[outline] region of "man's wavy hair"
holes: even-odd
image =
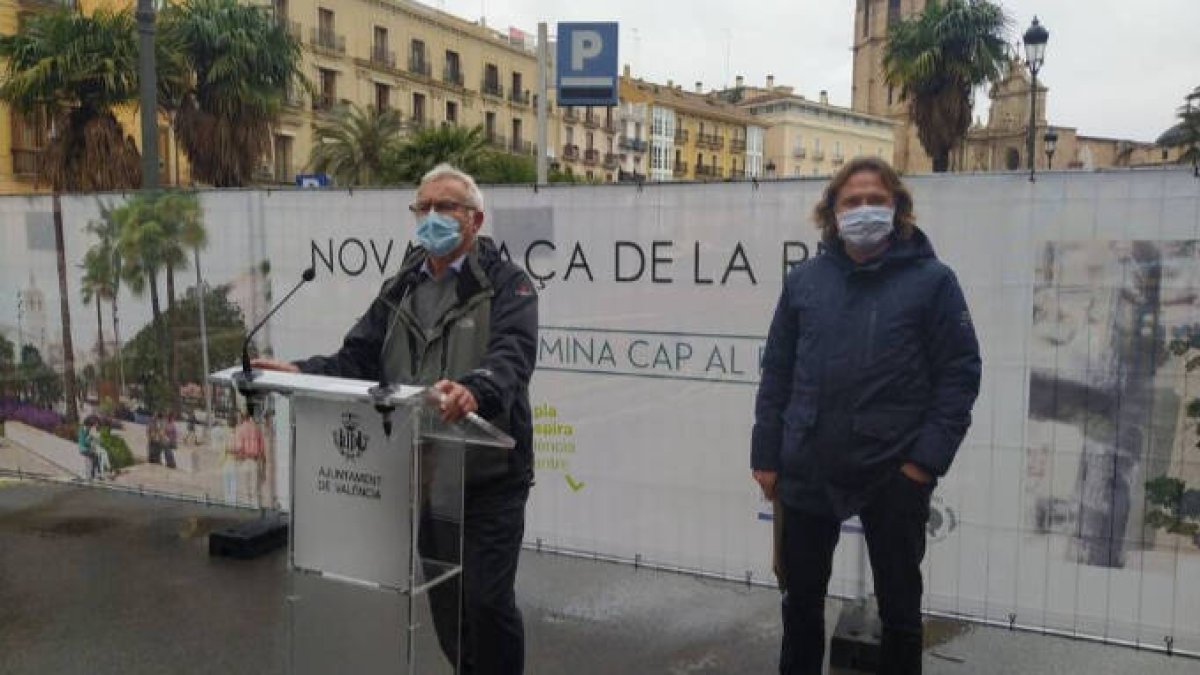
[[[852,176],[861,172],[872,172],[879,176],[884,186],[892,195],[896,208],[895,225],[897,233],[903,239],[911,238],[915,229],[915,216],[912,196],[892,166],[884,160],[874,157],[859,157],[848,162],[830,181],[813,213],[813,219],[825,240],[837,240],[837,228],[836,207],[839,193]]]

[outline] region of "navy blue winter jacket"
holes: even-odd
[[[911,461],[940,477],[946,473],[970,424],[970,413],[980,387],[981,363],[977,340],[965,300],[953,272],[937,259],[927,236],[918,229],[908,240],[896,237],[883,257],[859,266],[846,255],[839,241],[825,241],[818,255],[794,268],[788,276],[770,328],[756,403],[751,459],[753,469],[779,472],[777,488],[782,503],[793,509],[844,518],[859,512],[877,488],[893,478],[903,462]]]

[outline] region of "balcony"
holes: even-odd
[[[563,118],[564,122],[571,123],[577,123],[581,119],[574,107],[568,107],[564,109]]]
[[[807,149],[802,147],[793,149],[793,158],[798,159],[803,159],[807,157]]]
[[[621,169],[618,173],[618,182],[622,182],[641,183],[646,181],[646,175],[635,171],[630,173]]]
[[[423,58],[415,58],[411,56],[408,63],[408,72],[412,74],[428,78],[431,77],[431,64]]]
[[[724,137],[719,135],[709,134],[699,134],[696,141],[697,147],[706,148],[714,150],[721,150],[724,146]]]
[[[687,176],[687,167],[686,163],[680,162],[675,162],[673,169],[673,176],[676,178],[683,178]]]
[[[526,106],[530,104],[531,96],[528,90],[523,91],[515,90],[511,90],[508,100],[513,103]]]
[[[590,111],[585,114],[583,122],[585,127],[595,129],[601,128],[600,119],[596,118]]]
[[[678,145],[686,144],[688,141],[689,135],[686,129],[676,129],[674,136],[674,143]]]
[[[613,153],[605,153],[604,157],[603,166],[607,169],[614,169],[618,167],[619,163],[619,158],[617,154]]]
[[[344,35],[338,34],[331,30],[325,30],[316,28],[311,31],[310,42],[313,47],[329,52],[340,54],[344,54],[346,50],[346,41]]]
[[[741,138],[735,138],[730,141],[730,151],[736,153],[744,153],[746,150],[746,140]]]
[[[487,134],[487,142],[493,147],[504,149],[508,148],[508,141],[506,136],[495,134]]]
[[[614,120],[609,118],[604,121],[602,127],[603,131],[609,134],[616,134],[618,130],[617,126]]]
[[[831,161],[834,166],[838,166],[842,165],[845,161],[844,155],[840,154],[835,154],[831,159]]]
[[[729,178],[735,180],[741,180],[746,178],[746,171],[741,169],[731,170],[729,173]]]
[[[715,178],[721,176],[721,172],[718,167],[711,165],[703,165],[697,164],[695,167],[695,176],[698,178]]]
[[[499,82],[491,81],[485,78],[481,85],[481,93],[485,95],[502,98],[504,94],[504,88]]]
[[[336,102],[336,97],[332,94],[314,94],[312,104],[313,110],[327,112],[332,110]]]
[[[600,151],[593,148],[594,149],[587,149],[584,154],[584,162],[586,165],[593,166],[599,163],[600,159]]]
[[[519,139],[514,139],[508,149],[511,153],[519,155],[530,155],[534,154],[534,147],[531,141],[524,141],[518,138]]]
[[[13,171],[14,175],[24,177],[33,177],[38,175],[39,171],[39,166],[43,152],[41,149],[23,149],[13,148],[11,152],[13,165]]]
[[[394,51],[390,51],[379,45],[377,45],[372,48],[370,60],[373,65],[394,70],[396,67],[396,57]]]
[[[815,149],[812,154],[812,159],[815,161],[823,161],[825,157],[824,151],[820,149]]]
[[[287,19],[285,16],[275,16],[275,23],[286,31],[290,35],[301,41],[303,40],[303,32],[300,22]]]
[[[633,139],[622,137],[619,141],[619,147],[626,150],[630,150],[634,152],[645,152],[647,148],[646,141],[641,139]]]
[[[458,68],[452,68],[446,67],[443,72],[443,81],[444,83],[459,87],[464,87],[464,79],[463,72]]]
[[[579,149],[577,144],[565,144],[563,148],[563,159],[571,161],[575,161],[579,159]]]

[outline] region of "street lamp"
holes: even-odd
[[[1056,150],[1058,138],[1058,133],[1053,127],[1049,127],[1043,138],[1045,152],[1047,156],[1047,170],[1052,170],[1052,166],[1053,156]]]
[[[1030,179],[1033,180],[1035,169],[1035,154],[1037,117],[1036,113],[1038,82],[1038,74],[1044,62],[1046,47],[1049,37],[1049,31],[1043,27],[1035,16],[1031,25],[1024,35],[1023,39],[1026,56],[1026,62],[1032,76],[1030,114],[1027,143],[1027,158],[1030,171]]]

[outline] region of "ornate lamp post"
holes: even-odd
[[[1031,26],[1025,33],[1023,39],[1026,56],[1026,62],[1032,76],[1030,111],[1027,144],[1027,161],[1031,180],[1033,180],[1035,168],[1037,112],[1036,114],[1039,71],[1044,63],[1045,53],[1049,37],[1049,31],[1043,27],[1035,16]]]
[[[1043,138],[1044,142],[1044,149],[1047,156],[1047,170],[1052,170],[1052,166],[1053,156],[1056,150],[1058,138],[1058,132],[1051,126],[1047,131]]]

